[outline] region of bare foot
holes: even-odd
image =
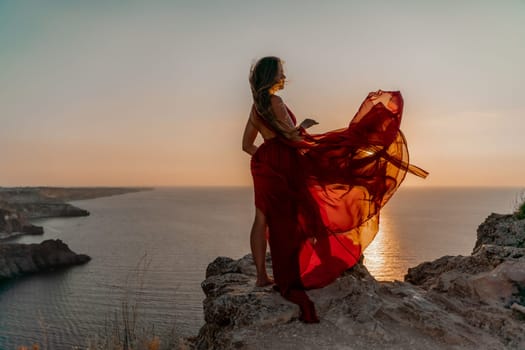
[[[275,283],[273,279],[267,276],[263,278],[257,278],[256,282],[256,286],[258,287],[262,287],[274,284]]]

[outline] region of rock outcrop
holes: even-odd
[[[20,217],[26,220],[48,217],[64,217],[85,216],[89,215],[89,212],[64,202],[64,200],[58,196],[53,196],[49,193],[43,191],[39,188],[2,188],[0,191],[0,199],[4,204],[2,207],[10,210]]]
[[[29,220],[40,218],[55,217],[73,217],[88,216],[89,212],[65,202],[68,200],[81,200],[147,190],[152,188],[70,188],[48,187],[26,187],[4,188],[0,187],[0,239],[8,238],[14,235],[25,234],[43,234],[43,228],[30,224]]]
[[[41,271],[45,271],[73,265],[84,264],[90,260],[89,256],[82,254],[77,254],[70,250],[68,246],[60,240],[47,240],[39,244],[0,244],[0,281],[16,277]]]
[[[521,248],[525,248],[525,220],[517,220],[515,215],[506,215],[496,214],[492,213],[478,228],[477,233],[477,240],[474,249],[476,252],[483,244],[489,244],[503,246],[509,246]]]
[[[148,190],[152,188],[71,188],[49,187],[27,187],[5,188],[0,188],[0,208],[9,209],[17,213],[26,219],[31,219],[49,217],[65,217],[88,216],[89,212],[67,203],[64,201],[81,200]]]
[[[21,216],[20,214],[13,210],[6,209],[0,207],[0,239],[7,238],[15,234],[29,234],[36,235],[43,234],[43,228],[39,226],[36,226],[26,222]]]
[[[43,228],[29,223],[31,219],[47,217],[61,217],[88,216],[89,212],[66,203],[65,200],[80,200],[147,190],[152,188],[69,188],[47,187],[26,187],[6,188],[0,187],[0,241],[22,234],[43,234]],[[66,266],[82,264],[90,260],[89,256],[72,252],[65,243],[59,240],[48,240],[38,244],[0,244],[0,281],[23,275]]]
[[[314,302],[321,320],[319,324],[307,325],[298,321],[299,307],[281,298],[271,287],[255,288],[255,271],[250,254],[238,260],[218,258],[209,265],[202,287],[206,295],[204,302],[205,324],[196,337],[187,340],[187,347],[198,349],[499,349],[525,349],[525,250],[523,242],[525,220],[518,220],[513,216],[500,216],[493,214],[478,228],[478,237],[473,254],[469,256],[446,256],[431,262],[426,262],[409,270],[404,282],[377,282],[361,264],[347,271],[332,284],[321,289],[307,291]]]

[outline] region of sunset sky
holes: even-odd
[[[250,185],[249,156],[241,151],[241,137],[251,104],[248,76],[250,65],[264,55],[277,55],[285,61],[285,72],[289,81],[281,96],[299,118],[313,117],[321,123],[310,130],[317,133],[346,126],[369,90],[401,90],[406,101],[402,128],[408,140],[412,162],[430,172],[427,181],[411,177],[406,184],[420,186],[525,186],[525,0],[482,1],[247,1],[140,1],[36,1],[0,0],[0,186],[181,186]]]

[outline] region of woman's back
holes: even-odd
[[[250,114],[249,119],[252,124],[258,131],[262,136],[264,140],[268,140],[273,138],[277,136],[276,132],[275,132],[265,125],[266,124],[262,121],[260,116],[256,113],[254,108],[253,108],[251,113]]]

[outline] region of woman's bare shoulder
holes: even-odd
[[[270,98],[270,102],[273,109],[276,113],[279,113],[279,111],[287,109],[285,107],[285,105],[283,100],[280,96],[276,95],[271,95]]]
[[[279,104],[284,103],[283,100],[280,96],[273,94],[270,96],[270,100],[272,104]]]

